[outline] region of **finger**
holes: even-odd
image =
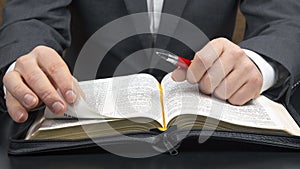
[[[216,60],[223,52],[223,46],[224,44],[218,41],[212,41],[209,43],[203,48],[198,52],[196,53],[192,62],[187,71],[187,75],[186,79],[189,80],[187,81],[193,84],[199,82],[202,77],[205,73],[213,64]]]
[[[201,91],[206,94],[210,94],[214,92],[217,86],[221,85],[220,84],[225,78],[233,69],[236,61],[231,58],[233,57],[230,57],[230,53],[226,52],[224,52],[214,63],[211,67],[204,75],[201,79],[199,85]]]
[[[181,82],[185,80],[186,78],[186,69],[185,69],[178,67],[177,69],[173,71],[172,75],[172,79],[177,82]]]
[[[78,96],[80,96],[85,100],[86,100],[86,96],[82,89],[81,89],[79,84],[76,78],[74,76],[73,78],[73,85]]]
[[[12,96],[10,92],[7,92],[6,95],[6,104],[8,112],[12,119],[16,122],[20,123],[25,122],[28,118],[28,114],[25,108],[21,105],[17,99]]]
[[[38,58],[37,56],[37,60],[38,64],[41,68],[50,78],[53,84],[58,87],[58,88],[67,102],[71,104],[75,102],[76,98],[76,91],[73,85],[73,78],[67,66],[61,57],[53,50],[48,49],[41,52],[37,52]]]
[[[228,100],[231,104],[236,105],[243,105],[245,104],[252,99],[253,99],[257,96],[257,92],[258,88],[254,86],[250,84],[252,83],[246,83],[245,85],[241,87],[238,91],[231,96]]]
[[[242,73],[241,71],[237,70],[233,70],[220,84],[215,90],[214,93],[215,96],[223,100],[227,100],[228,99],[235,93],[245,84],[246,84],[248,76]]]
[[[30,109],[31,109],[37,106],[38,104],[38,98],[31,89],[27,87],[27,86],[24,82],[19,73],[15,71],[10,71],[12,72],[9,72],[4,76],[3,81],[6,88],[14,98],[16,98],[25,108]]]
[[[66,108],[66,107],[65,103],[51,83],[48,78],[41,69],[40,69],[35,61],[31,59],[24,59],[20,60],[17,60],[15,70],[21,74],[27,84],[37,95],[47,106],[47,107],[51,109],[53,113],[57,114],[61,114],[65,112]],[[30,65],[32,66],[27,66]]]
[[[257,97],[260,93],[260,89],[262,85],[262,78],[261,74],[254,63],[246,56],[241,56],[236,60],[240,60],[235,64],[234,69],[230,74],[215,91],[216,96],[217,96],[223,99],[227,99],[229,98],[235,93],[244,85],[247,83],[250,83],[252,88],[253,88],[253,92],[257,91]],[[227,91],[223,92],[222,91],[226,90]],[[225,93],[226,95],[223,94]]]

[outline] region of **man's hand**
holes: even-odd
[[[259,96],[263,81],[262,76],[256,65],[252,62],[241,48],[225,38],[219,38],[214,40],[209,43],[194,56],[192,63],[187,70],[179,68],[173,72],[172,76],[175,81],[182,81],[186,79],[192,84],[199,83],[199,87],[202,92],[206,94],[213,94],[220,99],[227,100],[234,105],[243,105],[250,100]]]
[[[73,78],[67,66],[61,57],[51,48],[43,46],[38,46],[28,54],[23,56],[16,60],[15,67],[13,71],[7,73],[4,77],[3,81],[7,91],[6,94],[6,103],[8,111],[13,120],[17,122],[23,122],[27,120],[28,116],[28,110],[35,108],[39,103],[41,101],[45,103],[55,114],[62,114],[66,109],[66,104],[64,100],[71,104],[76,100],[76,93],[73,89]],[[58,94],[57,89],[59,89],[64,99]]]

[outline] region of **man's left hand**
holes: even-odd
[[[191,64],[187,70],[180,68],[177,69],[173,72],[172,77],[175,81],[182,81],[186,79],[191,84],[199,83],[200,91],[206,94],[213,94],[217,97],[224,100],[228,100],[228,102],[234,105],[245,105],[249,100],[259,97],[263,82],[263,78],[261,73],[257,67],[241,48],[232,42],[224,38],[219,38],[211,41],[202,49],[195,54]]]

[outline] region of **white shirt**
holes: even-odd
[[[263,77],[263,87],[262,85],[261,93],[267,90],[275,84],[275,71],[273,67],[263,58],[258,54],[250,50],[244,49],[243,49],[248,56],[257,66],[260,70]],[[147,4],[148,10],[149,14],[150,22],[150,29],[151,33],[157,33],[159,27],[162,9],[164,0],[147,0]],[[6,72],[12,71],[14,69],[15,63],[13,63]],[[4,92],[6,96],[6,90],[4,85]]]
[[[275,71],[273,67],[262,57],[258,54],[250,50],[244,49],[243,49],[246,54],[257,66],[260,70],[263,77],[263,85],[261,91],[261,93],[267,90],[272,87],[275,83]],[[149,14],[150,22],[150,29],[151,33],[157,33],[159,27],[161,14],[164,0],[147,0],[148,11],[153,12]]]

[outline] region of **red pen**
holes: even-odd
[[[174,65],[178,66],[182,68],[187,69],[191,63],[191,61],[180,56],[175,55],[170,53],[156,52],[157,55],[160,56],[160,57],[168,62],[173,64]]]

